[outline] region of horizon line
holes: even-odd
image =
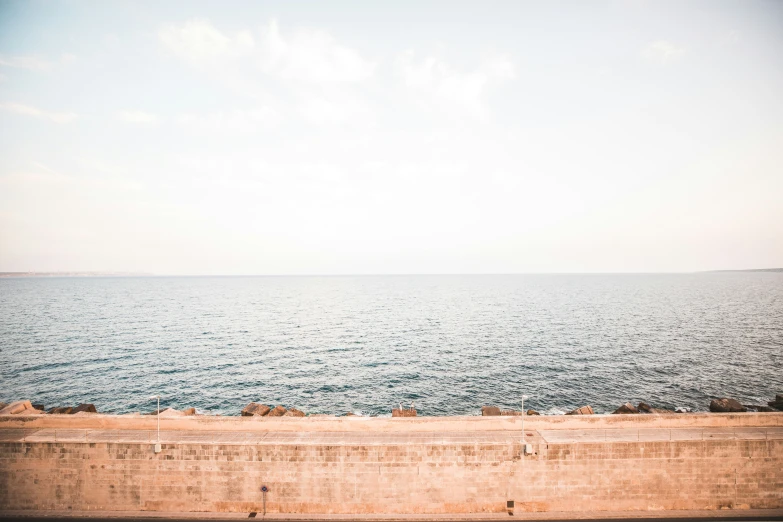
[[[27,277],[363,277],[438,276],[505,276],[528,275],[666,275],[733,272],[783,272],[783,268],[754,268],[752,269],[722,269],[679,271],[630,271],[624,272],[618,271],[568,272],[444,272],[440,273],[428,272],[393,273],[304,273],[238,274],[170,273],[136,272],[126,271],[0,271],[0,278]]]

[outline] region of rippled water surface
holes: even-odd
[[[783,273],[710,273],[674,275],[540,275],[490,276],[34,278],[0,279],[0,401],[27,398],[50,406],[94,402],[101,412],[151,411],[150,394],[162,394],[162,404],[236,416],[249,400],[298,407],[308,412],[388,414],[393,404],[414,402],[422,415],[477,414],[482,403],[518,409],[521,394],[530,395],[526,405],[553,413],[590,403],[599,412],[611,411],[625,401],[647,400],[655,405],[705,410],[713,396],[733,396],[746,403],[760,403],[783,391]]]

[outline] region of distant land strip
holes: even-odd
[[[706,272],[783,272],[783,268],[762,268],[760,269],[748,269],[726,270],[712,270]]]
[[[154,274],[149,273],[119,272],[0,272],[0,278],[29,277],[108,277],[150,276]]]
[[[154,276],[157,274],[145,272],[110,272],[90,271],[56,272],[30,271],[28,272],[0,272],[0,278],[50,277],[143,277]],[[627,275],[635,273],[616,273],[588,272],[581,273],[580,272],[555,274],[543,273],[475,274],[371,274],[375,275],[492,275],[561,275],[565,274],[582,275]],[[761,268],[757,269],[730,269],[702,271],[697,273],[725,273],[748,272],[769,272],[778,273],[783,272],[783,268]],[[293,276],[305,276],[318,275],[329,276],[333,274],[289,274]],[[248,274],[235,276],[238,277],[263,277],[263,275]],[[213,275],[203,275],[208,277],[236,277],[234,276]],[[659,272],[663,274],[689,273],[687,272]],[[276,275],[286,277],[284,273]],[[340,276],[349,274],[336,274]],[[371,275],[369,274],[355,274],[359,275]],[[653,275],[657,272],[649,272]]]

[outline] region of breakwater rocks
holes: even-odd
[[[253,402],[250,402],[241,412],[241,416],[270,417],[303,417],[307,416],[304,412],[295,408],[287,409],[280,404],[273,408],[266,405]]]
[[[768,406],[754,405],[744,405],[735,399],[727,398],[713,399],[709,406],[709,411],[717,413],[756,412],[783,412],[783,395],[777,394],[774,401],[768,401]],[[641,401],[636,407],[628,401],[615,410],[611,414],[674,414],[687,413],[690,411],[680,408],[674,410],[653,407],[647,403]],[[511,410],[502,410],[496,406],[482,406],[481,411],[481,416],[522,415],[522,413]],[[595,412],[589,404],[575,409],[564,415],[591,415]],[[536,411],[531,409],[526,411],[526,415],[541,415]]]
[[[28,400],[19,400],[8,404],[0,401],[0,415],[15,415],[70,414],[81,415],[99,413],[94,404],[86,403],[77,406],[55,407],[45,410],[44,404],[35,404]],[[783,395],[779,394],[765,405],[743,404],[732,398],[720,398],[712,400],[709,405],[709,411],[717,413],[768,412],[783,412]],[[287,408],[282,405],[271,406],[261,403],[251,402],[240,411],[240,416],[259,417],[333,417],[338,415],[318,413],[309,414],[296,408]],[[615,414],[676,414],[689,413],[688,409],[678,408],[673,410],[655,407],[640,401],[636,407],[631,402],[626,402],[610,413]],[[481,406],[480,416],[531,416],[542,415],[537,410],[529,409],[525,412],[502,408],[494,405]],[[180,410],[165,408],[142,414],[146,415],[159,415],[163,417],[179,417],[200,415],[195,408],[191,407]],[[391,417],[417,417],[418,413],[413,403],[407,408],[400,404],[398,408],[391,408]],[[565,415],[592,415],[596,413],[591,405],[585,405],[565,413]],[[353,412],[347,412],[342,416],[360,416]]]

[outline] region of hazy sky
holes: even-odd
[[[106,270],[182,274],[460,273],[682,271],[783,266],[783,1],[453,2],[0,2],[0,7],[0,271]]]

